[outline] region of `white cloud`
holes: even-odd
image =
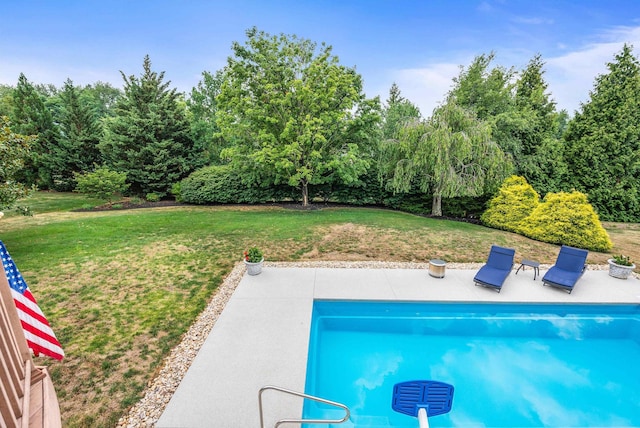
[[[402,95],[418,107],[424,117],[430,116],[433,110],[439,103],[443,102],[453,83],[452,79],[458,75],[460,71],[460,63],[440,63],[428,66],[424,68],[418,68],[398,70],[393,72],[393,80],[398,86]]]
[[[616,54],[622,50],[622,47],[626,42],[640,48],[640,27],[615,27],[610,30],[593,36],[600,41],[582,46],[558,56],[552,57],[546,56],[542,51],[542,58],[545,63],[545,79],[549,85],[549,92],[556,103],[558,110],[565,109],[571,114],[580,108],[580,103],[587,102],[597,76],[607,72],[607,64],[613,61]],[[471,63],[472,57],[461,59],[457,54],[456,61],[435,63],[421,68],[410,68],[393,70],[389,75],[389,79],[374,92],[384,101],[387,97],[391,83],[396,82],[403,96],[419,107],[423,116],[428,117],[438,105],[442,102],[452,86],[453,80],[460,72],[460,66],[466,67]],[[531,53],[525,49],[501,51],[502,64],[506,58],[517,67],[524,67],[532,57]],[[558,42],[556,46],[560,48],[567,48],[564,43]],[[639,56],[637,48],[634,55]]]
[[[548,90],[555,101],[558,109],[565,109],[572,115],[580,106],[580,102],[587,102],[597,76],[607,72],[607,63],[611,62],[626,42],[640,48],[640,27],[616,27],[608,31],[595,36],[601,41],[579,47],[560,56],[548,57],[542,53],[545,64],[545,79],[549,85]],[[460,74],[460,66],[468,67],[473,57],[462,59],[458,55],[455,61],[431,64],[421,68],[411,68],[395,70],[390,73],[388,80],[376,92],[384,102],[393,81],[397,84],[403,96],[419,107],[424,118],[430,116],[434,108],[443,101],[453,83],[452,79]],[[531,58],[531,53],[522,49],[515,51],[501,51],[501,64],[506,56],[510,62],[518,67],[526,65]],[[638,49],[634,52],[638,57]]]
[[[636,46],[640,45],[640,27],[617,27],[601,35],[602,42],[591,44],[579,49],[560,56],[546,59],[546,79],[549,84],[549,91],[560,109],[565,109],[571,114],[580,107],[580,103],[589,101],[589,92],[593,89],[596,77],[601,74],[607,73],[607,64],[613,61],[616,54],[621,51],[625,42]]]

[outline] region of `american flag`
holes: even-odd
[[[42,311],[38,306],[35,299],[29,289],[21,274],[9,254],[4,244],[0,240],[0,256],[5,274],[7,278],[28,345],[36,356],[41,353],[61,361],[64,356],[64,352]]]

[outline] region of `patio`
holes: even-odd
[[[539,276],[534,282],[532,269],[522,270],[515,276],[515,268],[505,282],[501,293],[474,285],[473,278],[478,269],[447,269],[444,279],[429,276],[426,269],[287,267],[271,264],[258,276],[244,275],[156,425],[160,428],[179,427],[259,427],[258,390],[265,385],[274,385],[300,392],[304,391],[311,311],[314,299],[416,301],[534,302],[549,303],[640,303],[640,280],[634,277],[624,281],[610,277],[606,270],[587,270],[570,295],[562,290],[543,286]],[[265,424],[271,427],[278,419],[301,417],[302,400],[271,391],[265,395]],[[542,266],[540,272],[543,276],[547,269]]]

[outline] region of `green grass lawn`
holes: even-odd
[[[43,192],[36,192],[32,197],[21,200],[19,205],[25,205],[29,207],[33,213],[38,214],[53,212],[67,211],[82,208],[94,207],[103,204],[103,200],[88,197],[84,195],[73,193]],[[3,213],[7,218],[21,215],[14,210],[8,210]]]
[[[28,202],[36,214],[32,217],[6,217],[0,220],[0,235],[52,325],[67,354],[64,361],[42,360],[52,371],[65,427],[112,427],[131,405],[141,398],[142,391],[172,347],[176,345],[245,250],[254,245],[260,247],[269,261],[321,260],[376,260],[425,262],[432,258],[441,258],[451,262],[484,262],[492,243],[518,248],[517,258],[532,258],[551,264],[557,255],[557,246],[533,241],[514,234],[465,223],[432,219],[386,210],[359,208],[342,208],[307,211],[268,207],[177,207],[95,212],[73,212],[69,210],[101,203],[75,194],[39,193]],[[640,230],[636,225],[609,225],[616,253],[623,252],[638,261]],[[589,262],[603,263],[608,254],[591,253]]]

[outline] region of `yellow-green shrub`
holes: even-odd
[[[504,180],[496,195],[489,201],[488,208],[481,216],[481,221],[486,225],[493,228],[511,231],[517,231],[520,223],[523,219],[530,215],[539,204],[539,195],[527,181],[524,177],[514,175]]]
[[[563,192],[555,193],[548,193],[541,204],[526,218],[522,220],[518,232],[530,238],[545,242],[565,245],[602,252],[610,250],[612,243],[606,231],[601,224],[597,214],[587,199],[586,195],[580,192],[575,191],[570,193]]]

